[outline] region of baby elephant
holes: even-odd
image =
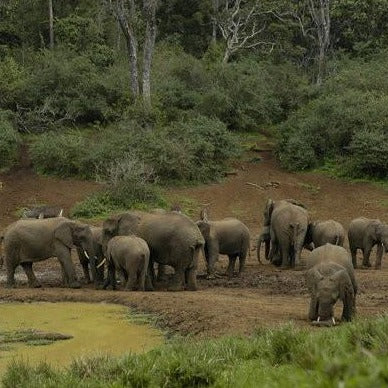
[[[375,265],[375,269],[380,269],[384,247],[386,252],[388,252],[388,225],[383,223],[377,219],[370,219],[363,217],[359,218],[355,219],[350,223],[348,233],[349,245],[352,257],[353,267],[357,268],[357,261],[356,257],[357,253],[357,249],[361,249],[363,253],[363,265],[366,267],[371,267],[370,260],[371,249],[377,244],[377,249]]]
[[[229,265],[227,271],[229,279],[233,276],[236,259],[239,258],[239,273],[241,273],[244,269],[247,254],[249,253],[250,243],[250,236],[249,229],[240,221],[234,218],[227,218],[217,221],[209,221],[205,211],[202,211],[201,216],[201,220],[196,223],[205,240],[205,256],[207,263],[208,276],[214,276],[215,269],[214,268],[215,264],[218,259],[219,254],[224,254],[229,256]]]
[[[106,289],[110,284],[114,290],[116,287],[116,277],[115,275],[116,269],[121,270],[126,282],[125,288],[128,290],[135,290],[144,291],[145,287],[145,281],[149,263],[150,253],[147,243],[142,239],[133,235],[129,236],[118,236],[114,237],[108,242],[107,251],[108,275],[103,288]]]
[[[339,298],[343,303],[343,307],[342,320],[350,321],[355,313],[355,301],[357,290],[357,286],[350,256],[346,250],[342,247],[330,244],[327,244],[313,250],[310,254],[308,261],[308,270],[306,274],[306,278],[307,286],[311,295],[309,314],[309,319],[319,325],[326,325],[330,321],[335,325],[334,314],[334,306]]]
[[[33,207],[35,208],[25,210],[23,214],[22,218],[34,218],[38,219],[49,218],[62,217],[63,215],[63,208],[61,208],[57,206],[41,206],[37,207]]]
[[[313,248],[317,248],[328,243],[339,246],[343,246],[345,237],[345,230],[341,224],[333,220],[329,220],[325,221],[317,221],[310,223],[308,229],[305,240],[305,248],[312,250]]]

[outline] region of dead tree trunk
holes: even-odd
[[[53,9],[53,4],[52,0],[49,0],[48,2],[49,14],[49,48],[52,49],[54,48],[54,25],[53,27],[54,22]]]
[[[146,22],[145,38],[143,50],[143,72],[142,87],[143,99],[145,106],[147,109],[151,108],[151,67],[156,35],[156,14],[157,0],[144,0],[144,11]]]
[[[313,21],[316,27],[317,38],[318,44],[318,54],[317,63],[318,61],[317,85],[321,85],[325,76],[326,70],[327,53],[330,45],[330,29],[331,25],[330,14],[330,0],[309,0],[309,10]]]

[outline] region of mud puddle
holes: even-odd
[[[131,323],[129,312],[127,307],[110,304],[64,303],[34,303],[28,304],[18,303],[0,304],[0,373],[4,371],[10,361],[23,359],[32,364],[37,364],[45,360],[53,366],[67,366],[75,358],[93,356],[104,354],[119,355],[131,352],[143,352],[149,350],[163,342],[163,336],[160,331],[148,325]],[[47,333],[69,336],[73,338],[53,341],[42,340],[20,341],[20,336],[30,332]]]

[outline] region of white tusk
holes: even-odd
[[[62,208],[58,216],[58,217],[62,217],[63,215],[63,210]]]
[[[104,258],[102,262],[97,266],[97,269],[101,267],[106,261],[106,258]]]
[[[320,317],[318,317],[317,320],[317,322],[320,322]]]
[[[87,250],[84,250],[84,254],[87,259],[90,260],[90,258],[86,251]]]
[[[335,325],[336,324],[335,319],[333,316],[332,319],[333,325]]]

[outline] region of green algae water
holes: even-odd
[[[87,356],[96,356],[100,354],[120,355],[131,352],[144,352],[155,347],[163,342],[163,336],[161,332],[151,326],[131,323],[128,308],[123,306],[107,304],[69,303],[36,303],[26,304],[20,303],[0,304],[0,334],[6,332],[30,330],[32,329],[52,333],[59,333],[72,336],[73,338],[46,344],[11,343],[0,346],[0,373],[4,372],[8,363],[12,360],[24,360],[33,365],[45,361],[56,367],[69,365],[72,359]]]

